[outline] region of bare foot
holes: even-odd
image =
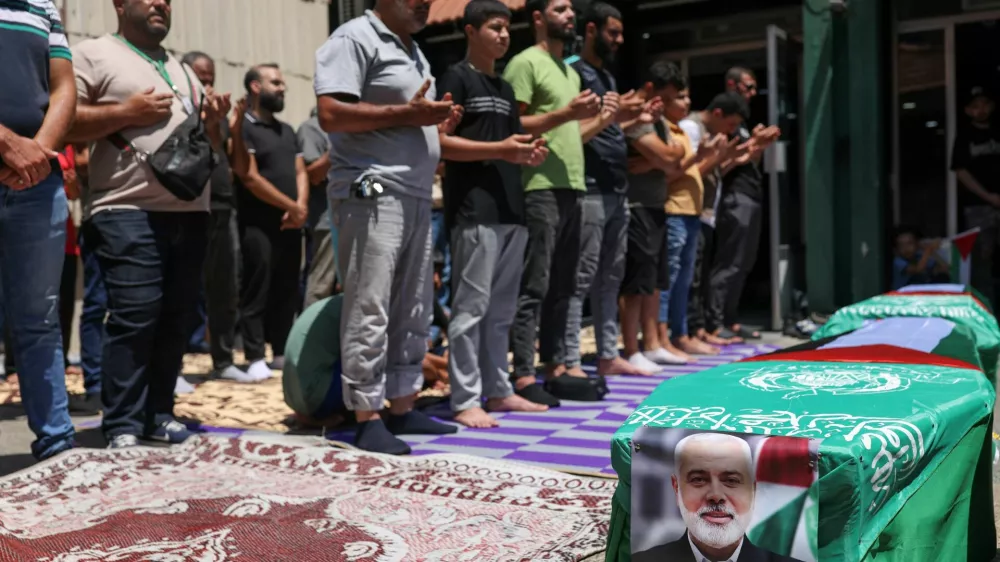
[[[721,352],[719,349],[700,340],[689,336],[682,336],[674,341],[674,344],[680,349],[690,354],[699,355],[717,355]]]
[[[690,363],[695,360],[687,353],[678,348],[669,340],[660,340],[664,342],[663,344],[663,348],[675,355],[681,358]]]
[[[620,356],[613,359],[599,359],[597,373],[600,375],[620,375],[643,376],[651,376],[652,373],[636,366]]]
[[[720,335],[722,331],[720,327],[713,335],[718,336],[722,339],[729,341],[730,344],[740,344],[745,343],[744,339],[738,336],[736,336],[729,338],[722,338]]]
[[[706,333],[699,335],[699,339],[711,345],[718,346],[724,346],[736,343],[728,339],[722,338],[714,334],[706,332]]]
[[[503,398],[491,398],[487,400],[486,406],[489,411],[494,412],[540,412],[549,410],[548,406],[531,402],[516,394]]]
[[[457,413],[454,418],[455,421],[469,428],[492,428],[500,426],[498,421],[491,416],[483,409],[479,407],[473,407]]]
[[[586,372],[584,372],[580,366],[575,366],[566,370],[563,374],[566,375],[579,378],[587,378],[588,376]]]

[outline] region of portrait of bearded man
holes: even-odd
[[[679,540],[634,554],[632,562],[802,562],[796,559],[771,552],[755,546],[745,535],[752,522],[756,492],[756,484],[752,451],[747,441],[732,435],[712,433],[700,433],[687,436],[678,442],[674,450],[674,472],[671,476],[671,482],[683,520],[687,530]]]

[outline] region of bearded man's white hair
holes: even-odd
[[[729,445],[736,445],[740,451],[742,459],[745,463],[749,480],[748,485],[753,486],[755,481],[754,467],[751,448],[745,440],[732,435],[715,433],[698,433],[686,437],[680,440],[674,449],[674,474],[678,487],[676,494],[679,509],[689,532],[704,543],[715,548],[724,548],[741,540],[749,526],[753,513],[753,501],[744,514],[737,513],[726,503],[708,507],[704,506],[693,512],[688,511],[681,494],[684,480],[680,472],[680,466],[686,448],[692,444],[700,444],[720,446]],[[701,518],[702,513],[710,511],[726,511],[733,519],[724,526],[709,523]]]
[[[675,447],[674,454],[674,475],[679,477],[679,472],[680,460],[687,445],[691,443],[711,443],[722,445],[727,443],[737,445],[743,454],[750,478],[754,480],[752,452],[749,443],[745,440],[733,435],[718,433],[696,433],[685,437],[679,441]]]

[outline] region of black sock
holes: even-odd
[[[360,448],[367,451],[395,455],[405,455],[411,452],[410,447],[390,433],[381,419],[376,419],[358,424],[355,445]]]
[[[459,429],[455,426],[435,421],[426,415],[416,410],[413,410],[402,415],[388,415],[386,421],[386,426],[393,434],[400,435],[443,435],[456,433]]]
[[[524,388],[516,390],[516,393],[523,398],[531,402],[552,407],[560,407],[560,400],[548,392],[540,384],[532,384]]]

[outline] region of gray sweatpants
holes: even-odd
[[[480,406],[483,395],[489,398],[504,398],[513,394],[508,367],[509,331],[515,315],[528,235],[527,227],[515,225],[476,225],[458,227],[453,230],[451,241],[453,298],[451,319],[448,330],[450,349],[448,366],[453,410],[457,412]]]
[[[312,243],[314,250],[307,278],[303,309],[307,308],[313,304],[332,295],[336,283],[335,258],[331,230],[318,228],[313,231]]]
[[[598,354],[601,359],[612,359],[618,356],[618,295],[624,275],[629,217],[628,203],[625,196],[616,194],[587,194],[583,206],[583,225],[581,231],[581,250],[577,273],[577,291],[570,300],[565,338],[565,366],[572,368],[581,365],[580,336],[584,301],[589,293]]]
[[[422,362],[427,351],[427,340],[433,313],[433,287],[431,241],[431,201],[403,196],[385,195],[372,200],[350,199],[332,201],[334,225],[338,234],[337,263],[344,290],[341,323],[341,357],[344,401],[349,410],[380,411],[385,400],[409,396],[419,392],[423,383]]]

